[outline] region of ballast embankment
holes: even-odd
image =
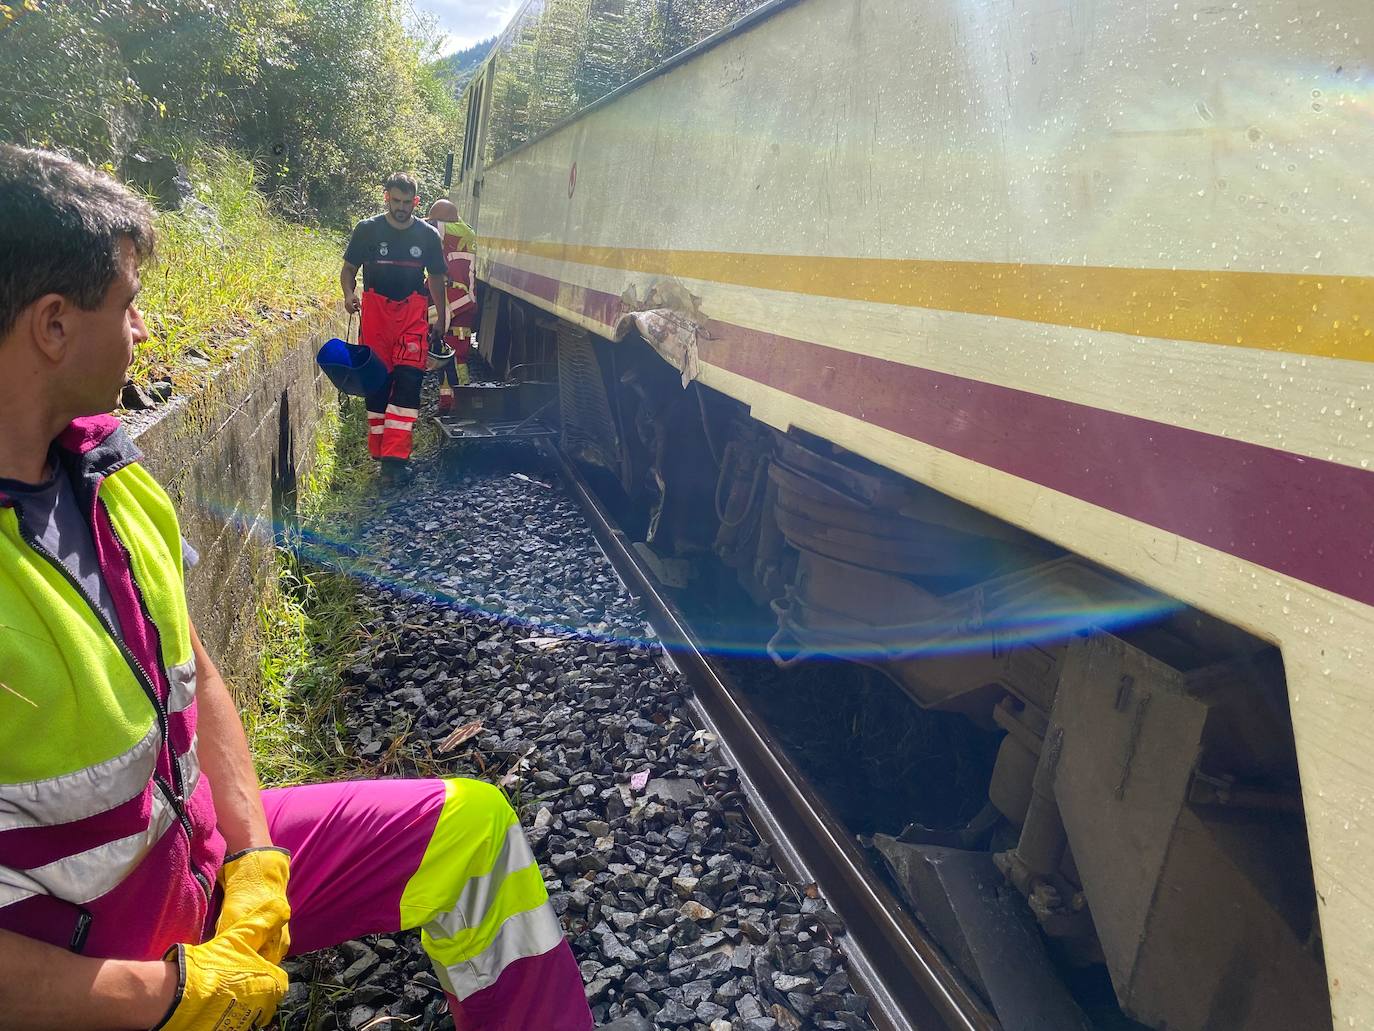
[[[789,883],[754,829],[736,774],[714,739],[688,722],[687,685],[667,660],[641,609],[600,551],[585,517],[552,471],[517,448],[504,457],[467,450],[450,479],[426,465],[413,482],[357,515],[314,533],[307,559],[346,570],[358,579],[368,617],[361,629],[368,642],[340,676],[343,746],[380,775],[473,776],[503,785],[521,814],[553,904],[577,956],[594,1016],[600,1023],[633,1012],[648,1016],[653,1027],[700,1031],[869,1031],[868,1002],[849,981],[844,925],[812,885]],[[282,1009],[283,1027],[346,1031],[394,1022],[436,1031],[451,1027],[415,934],[405,933],[354,942],[290,966],[297,983]],[[310,993],[309,980],[344,989]]]

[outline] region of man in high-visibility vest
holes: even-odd
[[[476,234],[461,217],[455,204],[445,198],[432,203],[426,218],[441,234],[443,252],[447,268],[447,334],[442,338],[453,354],[441,361],[438,403],[438,413],[442,415],[452,411],[455,401],[454,388],[469,383],[468,361],[477,314],[474,273]]]
[[[122,387],[134,348],[149,337],[136,305],[140,265],[154,246],[151,212],[143,201],[91,169],[53,154],[0,145],[0,428],[0,1025],[6,1029],[234,1031],[267,1025],[287,987],[283,958],[368,934],[418,927],[459,1029],[476,1031],[587,1031],[593,1026],[578,969],[548,901],[539,869],[513,811],[497,787],[467,779],[362,781],[260,791],[237,710],[188,613],[182,574],[195,555],[181,537],[176,512],[109,411]]]

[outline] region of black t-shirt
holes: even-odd
[[[388,222],[384,213],[357,223],[353,231],[344,255],[344,262],[363,269],[363,287],[392,300],[404,300],[413,294],[425,292],[424,272],[443,279],[446,271],[441,239],[437,230],[427,222],[415,218],[404,230],[398,230]]]

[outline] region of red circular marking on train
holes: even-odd
[[[577,181],[577,164],[575,161],[571,166],[568,185],[568,197],[571,198],[575,192]]]

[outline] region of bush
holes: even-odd
[[[439,194],[444,159],[458,131],[457,104],[434,64],[433,33],[404,0],[65,0],[28,0],[22,5],[0,3],[0,139],[65,150],[95,163],[117,167],[137,145],[187,137],[244,152],[259,164],[262,187],[284,199],[295,213],[339,227],[376,207],[381,178],[397,168],[417,171],[426,195]]]
[[[195,348],[213,364],[235,352],[255,329],[284,313],[317,312],[337,297],[343,238],[337,233],[315,229],[274,215],[272,202],[258,190],[254,166],[241,156],[225,150],[206,149],[191,158],[191,175],[197,199],[182,212],[163,212],[157,218],[158,245],[153,261],[142,271],[141,308],[152,337],[135,355],[130,377],[140,381],[167,376],[184,367],[185,354]]]

